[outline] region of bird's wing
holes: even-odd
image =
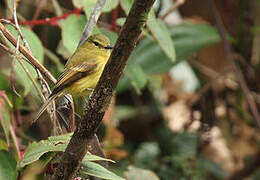
[[[85,77],[94,72],[97,67],[96,61],[87,61],[87,62],[73,67],[67,68],[64,71],[60,76],[57,81],[52,92],[51,96],[57,94],[75,82],[84,77]]]

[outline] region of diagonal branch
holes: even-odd
[[[22,45],[20,43],[19,48],[20,52],[26,57],[31,64],[37,68],[49,79],[54,83],[56,82],[56,80],[46,68],[41,64],[39,62],[29,51],[29,50]],[[2,19],[0,19],[0,30],[9,41],[15,46],[16,46],[17,41],[15,37],[11,34],[9,30],[5,28],[5,26],[1,23]]]
[[[260,116],[254,99],[247,85],[242,73],[241,72],[239,68],[235,62],[234,58],[232,54],[232,48],[229,43],[226,36],[226,31],[224,27],[223,23],[220,16],[217,11],[215,4],[213,0],[208,0],[209,2],[210,7],[215,19],[217,27],[218,30],[222,39],[224,48],[226,53],[227,59],[229,59],[231,63],[231,66],[241,87],[243,93],[248,104],[252,114],[259,128],[260,128]]]
[[[103,117],[106,110],[109,105],[111,98],[128,59],[136,44],[138,38],[142,31],[142,29],[146,22],[148,14],[155,0],[136,0],[133,5],[122,29],[113,51],[107,64],[106,65],[101,77],[92,95],[86,108],[86,111],[84,116],[81,120],[67,147],[65,152],[62,157],[62,159],[55,172],[53,179],[70,179],[79,167],[80,163],[86,152],[89,140],[92,138],[102,120]]]
[[[105,4],[106,0],[98,0],[89,18],[87,19],[89,19],[84,29],[82,36],[78,45],[78,47],[86,40],[93,30],[93,29],[96,24],[99,17],[101,13],[101,11]]]

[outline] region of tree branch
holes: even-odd
[[[95,26],[98,19],[101,13],[101,11],[105,4],[106,0],[98,0],[95,6],[93,11],[92,12],[86,25],[85,26],[82,36],[78,45],[79,48],[85,40],[86,40],[93,30],[94,26]]]
[[[105,112],[109,104],[114,91],[117,85],[122,72],[126,64],[127,60],[134,48],[136,44],[138,38],[142,31],[142,27],[145,25],[147,18],[149,12],[155,0],[136,0],[133,5],[127,18],[126,22],[123,27],[120,34],[113,51],[108,62],[105,67],[101,77],[92,95],[86,108],[85,114],[72,137],[68,145],[60,163],[56,169],[55,168],[55,173],[52,179],[70,179],[79,167],[80,163],[86,152],[88,143],[96,131],[98,127],[101,122]]]
[[[39,62],[29,51],[28,49],[23,46],[24,45],[19,44],[19,51],[28,59],[29,63],[30,63],[37,68],[50,80],[54,83],[56,83],[56,80],[46,68],[41,64]],[[1,23],[2,19],[0,19],[0,30],[9,41],[15,46],[16,46],[17,41],[14,36],[10,33],[8,29],[6,29],[4,25]]]
[[[242,91],[244,95],[250,110],[259,128],[260,128],[260,116],[254,99],[248,87],[241,71],[235,62],[234,58],[232,54],[232,48],[227,39],[226,33],[227,34],[220,16],[216,8],[215,4],[213,0],[208,0],[209,4],[210,7],[216,22],[216,25],[222,39],[224,48],[226,55],[227,59],[229,59],[231,63],[231,66],[241,87]]]

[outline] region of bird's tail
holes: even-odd
[[[32,123],[36,122],[40,117],[45,110],[46,110],[48,106],[59,94],[57,93],[58,94],[51,95],[47,100],[42,106],[38,112],[36,116],[33,120]]]

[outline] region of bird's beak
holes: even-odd
[[[113,49],[113,47],[111,46],[106,46],[105,49]]]

